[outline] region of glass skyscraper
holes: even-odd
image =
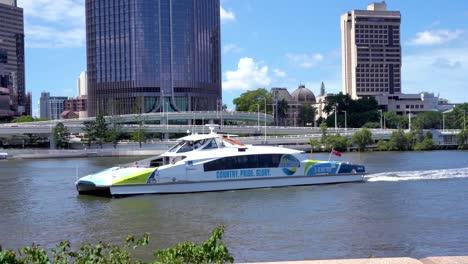
[[[25,79],[24,36],[23,9],[17,6],[16,0],[0,0],[0,119],[9,119],[16,115],[31,114],[31,109],[26,107]]]
[[[221,62],[220,39],[220,0],[86,0],[87,63],[88,71],[88,116],[94,116],[98,114],[111,115],[153,112],[215,110],[221,98]]]

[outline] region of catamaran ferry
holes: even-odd
[[[114,167],[103,171],[80,178],[76,183],[76,188],[80,194],[91,194],[111,196],[120,196],[146,194],[162,194],[204,192],[306,185],[336,183],[355,182],[364,181],[365,167],[361,165],[351,164],[347,162],[311,160],[301,151],[282,147],[245,145],[233,139],[228,135],[218,134],[213,132],[214,127],[210,127],[211,133],[190,135],[179,139],[179,143],[163,154],[154,158],[145,166]]]

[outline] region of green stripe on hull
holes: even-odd
[[[146,183],[148,179],[151,174],[155,169],[156,168],[151,168],[147,169],[143,169],[140,171],[129,175],[122,178],[118,179],[111,183],[114,185],[134,184],[142,184]]]

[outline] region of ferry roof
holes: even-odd
[[[212,133],[214,134],[194,134],[177,139],[180,141],[195,141],[212,138],[218,138],[221,136],[217,134]]]

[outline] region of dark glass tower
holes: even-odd
[[[17,115],[25,114],[32,111],[25,108],[26,103],[25,86],[25,69],[24,46],[24,34],[23,9],[17,6],[16,0],[0,0],[0,101],[3,101],[0,106],[0,119]]]
[[[220,11],[220,0],[86,0],[87,51],[89,116],[100,114],[109,115],[166,111],[174,111],[215,110],[221,95]]]

